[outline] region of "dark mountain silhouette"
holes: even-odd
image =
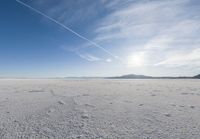
[[[200,74],[192,77],[191,75],[191,77],[187,76],[172,77],[170,76],[157,77],[151,76],[142,75],[132,74],[129,74],[120,76],[108,77],[88,77],[90,76],[86,77],[88,76],[84,77],[64,77],[67,79],[200,79]]]
[[[200,74],[195,76],[192,78],[200,79]]]
[[[127,74],[129,75],[125,75],[113,77],[109,77],[107,78],[120,79],[149,79],[154,77],[142,75],[131,74]]]
[[[168,76],[164,77],[156,77],[143,75],[129,74],[127,75],[125,75],[113,77],[106,77],[109,79],[200,79],[200,74],[192,77],[187,77],[183,76],[177,77],[172,77]]]

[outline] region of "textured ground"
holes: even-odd
[[[0,82],[0,139],[46,139],[122,139],[200,139],[200,80],[52,80],[8,80],[2,79]]]

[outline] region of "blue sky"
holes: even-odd
[[[0,77],[54,77],[77,76],[111,76],[131,73],[158,76],[170,75],[173,76],[188,76],[200,73],[200,0],[102,0],[21,0],[21,3],[14,0],[4,0],[0,2],[0,16],[1,20],[0,25],[1,29],[0,34]],[[23,3],[37,10],[57,22],[56,23],[21,4]],[[75,32],[75,34],[57,24],[59,23]]]

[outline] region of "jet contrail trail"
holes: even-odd
[[[111,56],[118,60],[122,61],[120,58],[109,51],[98,44],[96,42],[92,41],[89,39],[83,36],[70,28],[56,20],[50,17],[44,13],[38,10],[23,2],[19,0],[16,0],[16,2],[17,2],[33,11],[43,16],[57,24],[67,30],[74,34],[80,38],[88,42],[98,48],[102,50]]]

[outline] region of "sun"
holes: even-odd
[[[145,57],[144,53],[140,52],[141,53],[135,53],[127,57],[127,66],[130,67],[140,67],[144,66],[144,57]]]

